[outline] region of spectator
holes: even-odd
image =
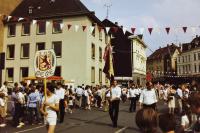
[[[0,127],[5,127],[6,126],[5,121],[6,114],[5,107],[5,94],[4,93],[0,93]]]
[[[158,119],[157,114],[155,110],[151,108],[144,108],[140,110],[136,113],[136,115],[135,120],[137,125],[142,133],[157,133]]]
[[[175,133],[176,123],[176,122],[175,118],[173,114],[169,114],[167,113],[165,114],[161,114],[159,117],[159,125],[160,129],[164,132],[162,133]]]

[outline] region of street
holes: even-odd
[[[138,133],[138,129],[135,123],[135,113],[129,113],[128,110],[129,106],[127,101],[126,103],[121,103],[120,105],[120,109],[118,121],[118,128],[114,128],[112,127],[110,118],[108,112],[104,112],[101,110],[94,108],[93,107],[91,111],[87,110],[83,110],[75,109],[73,113],[74,114],[70,114],[66,113],[65,118],[65,120],[63,124],[57,124],[56,131],[54,132],[59,133],[83,133],[81,132],[90,133],[121,133],[119,132],[128,133]],[[4,128],[0,128],[0,133],[42,133],[46,132],[45,126],[43,124],[39,125],[25,125],[23,128],[17,129],[13,127],[10,124]],[[159,112],[162,112],[166,110],[166,106],[162,106],[165,105],[161,102],[160,104],[159,102],[158,108]]]

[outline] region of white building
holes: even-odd
[[[135,82],[136,83],[140,85],[145,85],[146,81],[146,63],[147,59],[146,54],[146,50],[147,46],[139,36],[131,36],[129,37],[132,41],[132,73],[133,79]]]
[[[177,58],[177,70],[178,76],[184,76],[195,77],[200,75],[200,37],[197,36],[195,39],[193,39],[191,43],[188,43],[182,44],[182,52]]]
[[[57,65],[55,75],[58,76],[62,76],[66,80],[74,80],[77,85],[84,84],[94,85],[95,84],[105,84],[106,79],[103,73],[104,61],[102,58],[106,44],[106,37],[104,28],[101,31],[99,27],[103,27],[100,20],[94,15],[94,12],[90,12],[79,0],[63,0],[55,1],[47,0],[43,1],[43,4],[36,4],[35,0],[25,0],[12,12],[10,16],[26,18],[20,22],[15,19],[5,20],[4,37],[4,45],[3,50],[6,54],[5,67],[3,71],[3,81],[16,82],[22,81],[24,77],[35,76],[33,63],[36,50],[50,49],[54,49],[57,56]]]

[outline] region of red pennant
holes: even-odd
[[[87,26],[82,26],[83,32],[84,32]]]
[[[132,33],[134,34],[136,29],[137,28],[131,28]]]
[[[169,34],[170,28],[171,27],[169,27],[165,28],[165,29],[167,33],[168,34]]]
[[[153,30],[153,28],[148,28],[148,30],[150,34],[150,36]]]
[[[70,24],[67,25],[69,31],[69,29],[70,29],[72,25]]]
[[[118,27],[112,27],[113,32],[117,33],[116,32],[118,31]]]
[[[182,27],[184,32],[185,34],[187,30],[187,27]]]

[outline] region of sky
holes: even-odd
[[[95,11],[96,16],[101,20],[104,20],[106,17],[106,9],[105,4],[112,5],[109,10],[109,14],[108,19],[114,22],[118,22],[119,24],[124,26],[127,30],[131,31],[131,26],[136,28],[135,34],[141,34],[140,29],[145,28],[143,35],[144,37],[144,42],[148,45],[147,54],[149,56],[152,52],[160,47],[164,47],[168,44],[174,43],[178,45],[182,43],[186,43],[191,42],[193,38],[200,34],[200,0],[81,0],[87,8],[91,11]],[[167,35],[165,29],[167,27],[171,27],[169,35]],[[151,35],[149,33],[147,28],[153,27],[153,31]],[[182,27],[186,27],[184,26],[188,27],[186,33],[183,32]]]

